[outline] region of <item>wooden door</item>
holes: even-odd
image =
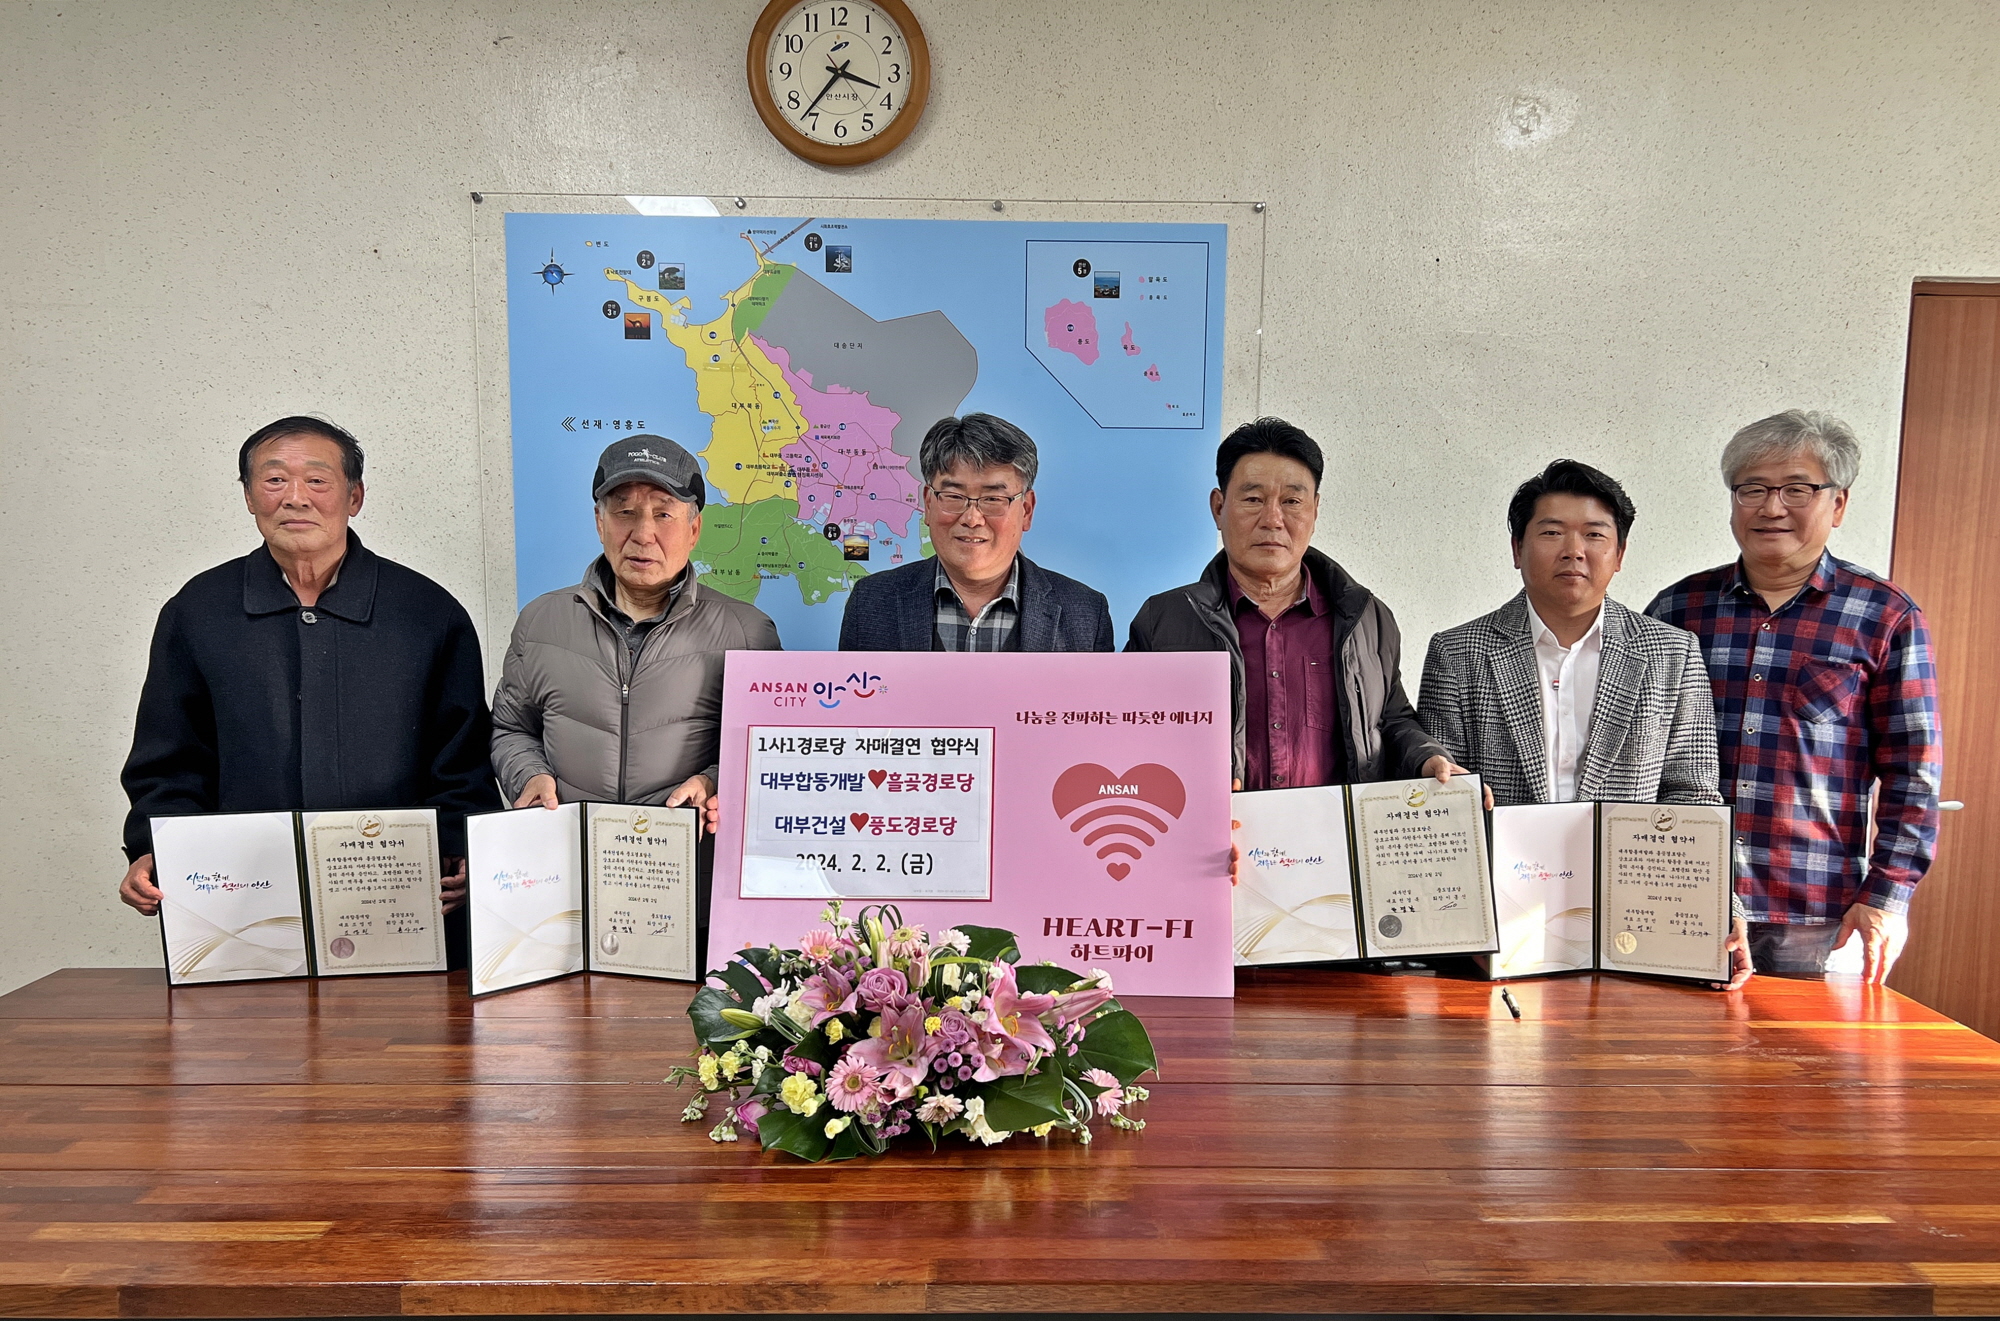
[[[1936,863],[1915,894],[1909,947],[1892,975],[1891,986],[1991,1037],[2000,1038],[2000,760],[1993,749],[2000,726],[2000,284],[1919,283],[1914,291],[1891,577],[1924,608],[1934,637],[1945,739],[1944,800],[1963,802],[1962,810],[1944,812]]]

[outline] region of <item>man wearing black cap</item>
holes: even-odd
[[[724,654],[727,650],[781,648],[774,623],[753,606],[701,587],[689,564],[700,535],[705,486],[696,460],[685,448],[656,435],[635,435],[610,445],[601,456],[591,485],[602,552],[577,586],[543,594],[525,606],[513,631],[493,703],[492,765],[504,793],[515,807],[579,800],[708,808],[716,788]],[[712,846],[699,854],[698,926],[706,928]]]

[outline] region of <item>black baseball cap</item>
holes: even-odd
[[[607,447],[600,456],[593,479],[592,496],[594,500],[630,482],[641,481],[654,485],[677,499],[691,503],[699,510],[705,505],[705,486],[696,458],[679,444],[658,435],[639,434],[628,437]]]

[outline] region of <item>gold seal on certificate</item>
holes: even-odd
[[[1733,881],[1730,808],[1720,806],[1604,804],[1599,808],[1600,931],[1613,933],[1598,954],[1604,970],[1720,981],[1729,979],[1725,941],[1730,928]]]
[[[1430,778],[1354,786],[1350,792],[1364,954],[1368,957],[1491,952],[1497,946],[1481,787],[1478,778],[1467,774],[1442,785]]]
[[[694,920],[695,850],[698,827],[692,811],[594,805],[587,807],[589,860],[589,915],[597,949],[589,964],[593,970],[696,980]]]
[[[441,871],[434,809],[405,811],[326,812],[301,814],[318,972],[320,976],[445,970],[446,960],[439,878]]]

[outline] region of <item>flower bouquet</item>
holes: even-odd
[[[952,1132],[991,1146],[1022,1130],[1041,1137],[1059,1128],[1087,1144],[1096,1117],[1129,1131],[1145,1127],[1126,1110],[1148,1095],[1135,1081],[1157,1063],[1140,1019],[1113,1000],[1110,974],[1094,969],[1086,976],[1048,964],[1020,966],[1015,936],[1006,930],[966,925],[930,936],[888,906],[861,909],[858,920],[847,919],[835,900],[795,950],[746,949],[710,975],[688,1010],[701,1049],[695,1065],[674,1068],[666,1081],[700,1086],[682,1119],[700,1121],[718,1097],[725,1108],[709,1137],[730,1143],[744,1130],[771,1148],[817,1162],[883,1153],[896,1138],[917,1132],[933,1145]]]

